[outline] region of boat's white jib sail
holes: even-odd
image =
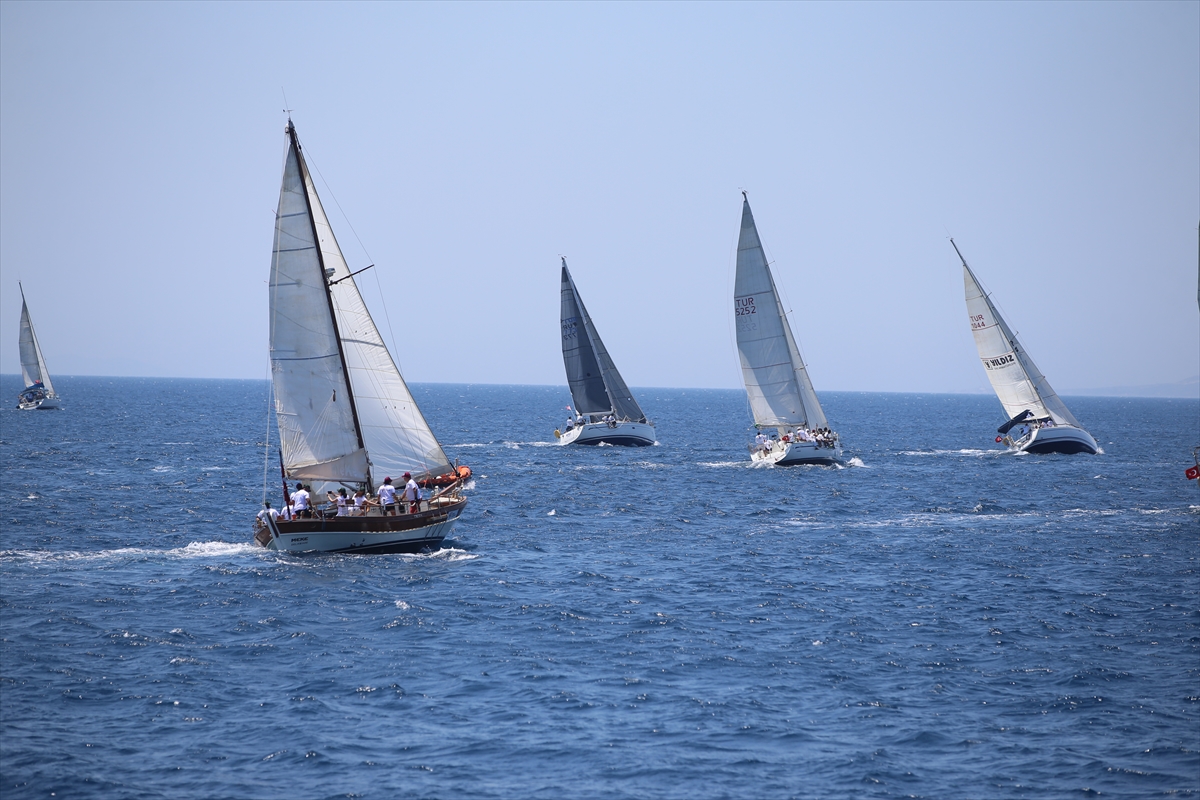
[[[19,350],[24,386],[29,389],[40,385],[42,394],[37,396],[53,399],[57,397],[45,363],[23,292],[23,287],[19,285],[22,301],[19,335]]]
[[[423,417],[374,324],[342,254],[319,199],[292,126],[288,125],[289,144],[278,207],[270,286],[271,350],[272,374],[284,465],[290,477],[373,486],[385,477],[410,472],[417,478],[442,474],[450,469],[449,461]]]
[[[736,337],[743,377],[756,427],[824,428],[828,426],[792,332],[765,256],[748,201],[744,199],[737,255],[734,300]]]
[[[971,328],[980,357],[990,382],[1008,416],[1013,419],[1027,410],[1034,419],[1051,419],[1058,425],[1081,426],[1055,392],[996,308],[959,252],[962,261],[966,302]]]
[[[570,389],[577,413],[588,415],[613,414],[617,419],[646,424],[646,416],[632,395],[608,353],[575,287],[564,258],[562,262],[561,283],[561,328],[563,356]]]

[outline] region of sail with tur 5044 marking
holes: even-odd
[[[971,328],[980,357],[992,387],[1010,419],[1028,410],[1034,419],[1052,418],[1055,423],[1081,427],[1050,385],[985,292],[952,239],[950,240],[962,262],[966,302]]]
[[[759,427],[778,426],[824,428],[828,425],[789,324],[762,247],[748,200],[744,198],[734,289],[736,337],[743,377],[755,423]]]
[[[442,474],[451,467],[448,460],[417,406],[370,315],[338,245],[307,168],[293,125],[288,121],[288,145],[277,215],[270,285],[271,359],[277,418],[285,469],[291,478],[374,485],[385,477],[410,472],[417,478]]]

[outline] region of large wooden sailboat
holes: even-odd
[[[363,489],[369,498],[384,479],[410,473],[415,481],[456,473],[413,399],[366,306],[336,240],[309,173],[294,126],[289,119],[286,131],[288,146],[277,214],[270,284],[270,336],[272,380],[285,483],[310,481],[319,495],[336,488]],[[414,512],[385,516],[377,506],[361,516],[338,516],[313,508],[311,516],[291,519],[263,514],[255,541],[271,549],[293,552],[391,553],[437,548],[467,504],[457,481],[418,503]]]
[[[564,431],[555,431],[560,444],[646,446],[655,444],[655,429],[633,397],[603,343],[584,305],[563,258],[561,274],[561,327],[563,358],[574,406],[572,417]]]
[[[962,262],[966,301],[970,325],[980,357],[990,382],[1009,419],[997,429],[997,441],[1016,451],[1036,453],[1098,453],[1097,442],[1079,423],[1055,392],[980,285],[952,238],[951,243]]]
[[[31,319],[23,292],[23,287],[19,284],[22,300],[22,308],[20,320],[19,347],[22,370],[22,376],[25,387],[18,397],[18,408],[22,410],[47,409],[59,408],[59,397],[54,390]]]
[[[838,434],[830,430],[802,358],[764,253],[748,200],[743,191],[743,208],[738,246],[734,296],[736,339],[746,389],[758,436],[749,446],[752,461],[780,465],[835,465],[841,462],[841,444]]]

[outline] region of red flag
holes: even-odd
[[[1200,465],[1187,468],[1185,473],[1188,480],[1195,480],[1200,479]]]

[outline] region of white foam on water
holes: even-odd
[[[123,559],[128,560],[147,558],[221,558],[230,556],[263,553],[263,549],[253,544],[212,541],[190,543],[183,547],[164,550],[151,548],[117,548],[92,551],[30,551],[10,550],[0,551],[0,560],[18,560],[35,563],[64,562],[82,562]]]
[[[547,515],[549,516],[553,516],[556,515],[556,510],[553,509],[549,511]]]

